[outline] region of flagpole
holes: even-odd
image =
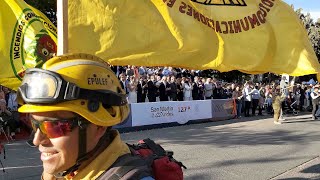
[[[68,52],[68,0],[57,0],[57,29],[58,42],[57,51],[57,55],[62,55]]]

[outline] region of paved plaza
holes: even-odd
[[[310,113],[306,115],[294,116],[287,117],[286,123],[279,125],[274,125],[271,116],[258,116],[246,118],[215,122],[211,122],[172,127],[125,133],[122,134],[123,139],[130,143],[148,137],[161,144],[166,149],[174,151],[176,159],[183,162],[188,169],[184,171],[185,179],[204,180],[264,180],[271,179],[276,180],[285,179],[289,180],[298,179],[320,179],[320,121],[312,121]],[[5,167],[5,172],[0,172],[0,179],[12,179],[31,180],[40,178],[41,170],[40,154],[36,148],[28,147],[24,141],[18,141],[6,145],[6,160],[1,153],[1,160]]]

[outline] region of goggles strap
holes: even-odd
[[[111,91],[96,91],[85,89],[81,89],[78,99],[79,99],[98,100],[104,104],[106,104],[112,106],[121,106],[127,104],[125,96],[120,95],[115,93]]]

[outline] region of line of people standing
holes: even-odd
[[[205,79],[197,76],[191,77],[180,77],[176,78],[175,76],[164,76],[152,75],[147,77],[143,76],[129,76],[130,81],[125,74],[120,74],[119,77],[122,87],[126,92],[130,103],[150,102],[165,101],[184,101],[197,100],[210,99],[214,98],[216,99],[231,98],[232,93],[230,88],[223,88],[220,83],[213,82],[212,78],[207,78],[206,82],[204,82]]]

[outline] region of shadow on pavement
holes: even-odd
[[[300,172],[304,173],[319,173],[320,176],[320,164],[316,164],[318,165],[314,165],[305,169]]]

